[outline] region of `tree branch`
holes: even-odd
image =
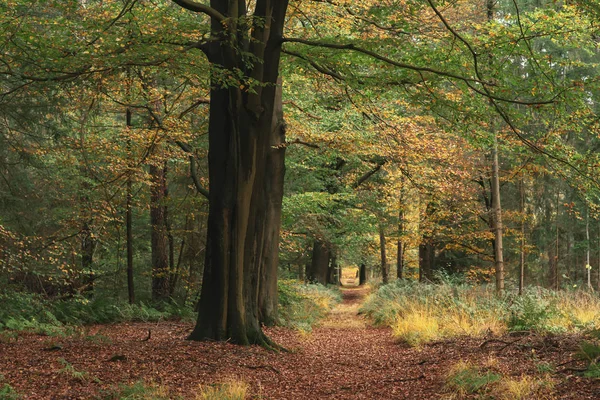
[[[493,86],[493,83],[483,81],[479,79],[471,78],[432,68],[426,67],[421,67],[396,61],[371,51],[357,46],[351,43],[345,44],[338,44],[294,38],[283,38],[282,43],[295,43],[304,44],[310,46],[334,49],[339,50],[350,50],[367,55],[373,58],[397,67],[420,72],[429,72],[437,75],[455,79],[466,82],[478,83],[484,85]]]
[[[355,189],[370,178],[372,176],[380,170],[383,165],[388,161],[384,159],[384,160],[379,161],[375,167],[361,176],[353,185],[354,190]]]
[[[223,22],[226,18],[225,16],[213,8],[201,3],[191,0],[171,0],[175,3],[187,10],[199,13],[203,13],[215,19],[220,22]]]

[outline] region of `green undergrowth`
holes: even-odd
[[[533,376],[525,375],[515,377],[511,376],[506,376],[499,371],[496,364],[496,360],[491,359],[483,365],[477,365],[461,360],[451,367],[446,376],[446,389],[449,396],[442,396],[443,399],[456,399],[471,398],[513,400],[550,399],[556,382],[549,374],[541,374]]]
[[[22,398],[9,383],[6,383],[4,377],[1,373],[0,376],[0,399],[3,400],[17,400]]]
[[[278,284],[279,298],[279,317],[282,325],[303,331],[308,332],[312,331],[312,326],[325,316],[335,305],[341,301],[341,295],[339,290],[321,285],[317,284],[303,284],[296,280],[279,280]]]
[[[41,334],[52,335],[68,334],[73,327],[89,324],[100,324],[129,321],[156,321],[170,319],[192,319],[196,316],[191,309],[167,303],[154,306],[142,303],[131,305],[121,300],[106,298],[87,299],[79,296],[63,300],[49,300],[39,295],[10,291],[0,292],[0,333],[9,338],[12,332],[29,331]]]
[[[539,288],[528,288],[523,296],[511,293],[500,296],[495,295],[493,288],[484,286],[472,286],[447,282],[429,284],[407,281],[396,281],[393,283],[382,286],[367,299],[361,310],[377,324],[390,326],[398,339],[416,346],[424,343],[457,336],[479,336],[491,333],[500,334],[510,331],[529,331],[559,333],[569,333],[582,332],[600,328],[600,299],[597,294],[582,291],[556,292]]]

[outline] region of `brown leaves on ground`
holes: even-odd
[[[230,380],[242,381],[248,384],[250,397],[268,399],[436,399],[449,392],[444,383],[451,367],[461,360],[480,365],[493,363],[495,368],[505,376],[516,378],[537,375],[542,364],[563,365],[553,374],[555,399],[600,399],[600,381],[578,377],[574,371],[576,365],[568,363],[577,347],[578,339],[570,337],[507,337],[490,340],[470,338],[434,343],[416,350],[393,340],[390,329],[369,327],[357,314],[358,305],[364,296],[366,288],[344,289],[344,302],[319,326],[308,336],[280,327],[267,329],[268,336],[291,351],[275,353],[256,346],[242,347],[226,343],[185,341],[186,336],[192,328],[191,324],[171,322],[88,326],[83,334],[67,338],[55,338],[29,334],[0,345],[0,374],[4,375],[4,380],[27,399],[95,399],[100,393],[123,383],[145,382],[168,388],[170,397],[195,398],[200,391],[200,386]],[[73,369],[65,371],[65,365],[70,365]],[[151,338],[144,342],[151,330]]]

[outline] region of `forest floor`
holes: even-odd
[[[539,366],[545,363],[560,365],[552,375],[553,387],[546,398],[573,399],[600,399],[600,381],[579,377],[574,370],[579,365],[569,362],[580,341],[579,337],[526,335],[495,338],[462,338],[428,344],[416,349],[394,340],[390,328],[373,328],[357,313],[359,306],[367,292],[366,288],[343,288],[343,300],[323,322],[310,333],[303,334],[284,328],[266,328],[269,336],[290,351],[277,353],[256,346],[242,347],[226,343],[184,341],[192,327],[189,323],[167,322],[88,326],[77,335],[66,337],[50,337],[24,333],[16,340],[0,342],[0,375],[26,399],[79,399],[112,398],[109,392],[121,384],[132,384],[140,381],[159,386],[169,393],[166,398],[195,398],[202,385],[234,380],[248,383],[250,398],[273,399],[422,399],[457,398],[446,386],[447,373],[460,359],[474,364],[491,366],[505,376],[519,379],[523,376],[539,376]]]

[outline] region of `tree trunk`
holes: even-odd
[[[367,283],[367,272],[365,264],[361,264],[359,270],[359,286],[361,286]]]
[[[279,79],[277,84],[274,103],[273,120],[266,160],[266,171],[264,189],[267,204],[265,220],[265,234],[263,252],[259,298],[259,321],[268,326],[276,324],[278,320],[278,299],[277,278],[279,259],[279,233],[281,225],[282,202],[284,186],[285,166],[285,132],[286,126],[283,117],[281,80]]]
[[[212,83],[209,122],[209,177],[210,187],[207,248],[197,324],[188,339],[195,340],[227,340],[240,344],[271,344],[261,329],[259,318],[259,293],[266,289],[260,284],[265,235],[260,232],[269,232],[272,221],[266,219],[265,179],[266,159],[270,149],[270,137],[272,132],[281,45],[287,1],[272,2],[267,0],[256,0],[251,41],[246,41],[241,22],[249,23],[245,17],[246,7],[239,1],[211,0],[211,7],[227,19],[223,22],[218,15],[211,18],[212,35],[215,40],[210,42],[206,51],[210,62],[235,76],[238,70],[245,71],[258,84],[252,93],[248,92],[243,84],[223,87],[216,76]],[[251,70],[237,48],[245,49],[255,56]],[[267,280],[276,280],[276,275],[269,275]]]
[[[491,219],[493,223],[494,245],[495,272],[496,288],[496,293],[501,295],[504,291],[504,270],[503,247],[503,237],[502,214],[500,191],[499,173],[498,150],[498,146],[497,133],[492,122],[493,147],[492,150],[492,180],[491,184],[492,190],[492,203],[493,215]],[[487,0],[486,3],[488,21],[493,21],[495,17],[495,10],[496,0]],[[490,55],[490,65],[492,56]]]
[[[330,261],[328,271],[328,276],[327,283],[330,284],[337,285],[340,279],[336,279],[338,266],[337,263],[337,259],[336,255],[334,251],[332,251],[330,257]]]
[[[132,214],[132,180],[129,175],[127,179],[126,210],[126,242],[127,264],[127,283],[129,304],[135,303],[134,279],[133,272],[133,237]]]
[[[95,279],[93,268],[93,257],[97,243],[97,241],[94,236],[88,223],[87,222],[83,224],[80,236],[81,236],[81,260],[82,272],[85,278],[85,279],[80,291],[89,293],[93,292],[94,281]]]
[[[380,246],[381,262],[381,267],[382,283],[387,284],[389,280],[388,275],[388,269],[386,251],[386,241],[384,229],[383,224],[380,224],[379,227]]]
[[[150,200],[151,240],[152,278],[152,301],[164,301],[169,299],[169,271],[168,244],[165,220],[165,208],[164,204],[166,191],[166,179],[163,166],[150,165],[151,193]]]
[[[434,248],[430,237],[424,237],[422,242],[419,246],[419,280],[420,282],[433,280],[433,272],[434,252]]]
[[[401,192],[399,203],[398,228],[397,254],[397,272],[396,270],[397,279],[404,279],[404,245],[403,241],[405,218],[403,189]]]
[[[519,282],[518,294],[521,295],[523,294],[524,285],[525,265],[525,193],[524,182],[521,178],[520,185],[520,209],[522,221],[521,224],[520,257]]]
[[[327,279],[329,268],[330,253],[329,246],[327,243],[321,241],[315,240],[313,247],[311,267],[307,271],[307,280],[312,283],[327,284]]]
[[[586,206],[586,263],[585,267],[587,274],[587,288],[592,291],[591,272],[592,268],[590,262],[590,241],[589,218],[589,206]]]

